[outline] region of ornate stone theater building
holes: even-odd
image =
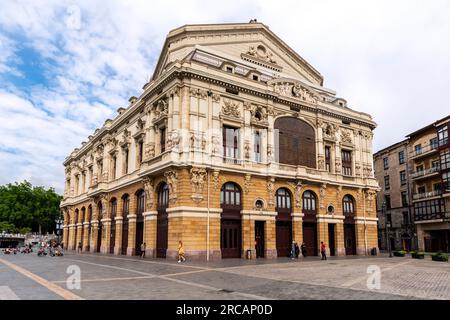
[[[238,24],[187,25],[171,31],[167,37],[152,78],[144,87],[141,96],[130,98],[127,108],[119,108],[115,119],[109,119],[66,158],[64,163],[66,184],[64,199],[61,205],[64,215],[64,246],[74,250],[80,241],[84,251],[99,252],[118,255],[140,254],[141,243],[146,243],[146,256],[174,258],[177,254],[178,242],[183,241],[187,258],[207,259],[288,256],[292,242],[305,243],[308,255],[317,255],[321,241],[325,242],[330,255],[368,254],[377,244],[377,223],[375,196],[378,186],[373,174],[372,149],[372,131],[376,125],[370,115],[349,108],[346,101],[323,86],[323,76],[263,24],[253,22]]]

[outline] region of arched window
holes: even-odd
[[[140,190],[137,194],[137,207],[136,214],[139,216],[141,216],[145,210],[145,192],[142,190]]]
[[[88,216],[86,220],[89,221],[92,219],[92,205],[89,205],[88,210]]]
[[[113,198],[111,201],[111,219],[114,219],[116,217],[117,211],[117,202],[116,198]]]
[[[220,199],[221,205],[237,207],[241,206],[241,193],[240,189],[237,184],[230,182],[228,182],[222,186]]]
[[[291,198],[290,194],[288,190],[284,188],[280,188],[279,190],[278,188],[276,195],[276,199],[277,209],[291,209]]]
[[[78,222],[79,215],[79,211],[77,208],[75,211],[74,222],[74,224],[77,224]]]
[[[354,215],[354,204],[353,197],[349,195],[345,195],[343,199],[343,209],[344,215]]]
[[[97,205],[98,215],[98,220],[102,219],[103,217],[102,218],[103,212],[102,203],[100,200]]]
[[[316,197],[314,193],[310,191],[305,191],[303,194],[303,211],[305,211],[311,213],[315,213],[316,211]]]
[[[123,205],[123,216],[126,217],[129,213],[129,206],[130,202],[129,198],[130,199],[128,194],[126,194],[122,197]]]
[[[167,184],[165,183],[164,183],[160,185],[158,192],[158,208],[166,208],[168,207],[169,197],[169,188]]]
[[[82,207],[81,211],[80,222],[81,223],[83,223],[85,220],[85,215],[86,211],[85,207]]]

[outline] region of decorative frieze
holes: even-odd
[[[245,174],[244,179],[244,191],[247,195],[249,193],[251,185],[251,175],[249,174]]]

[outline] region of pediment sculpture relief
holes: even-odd
[[[274,92],[282,96],[290,97],[295,98],[308,103],[317,104],[318,100],[319,100],[319,96],[310,89],[303,85],[297,82],[287,81],[280,81],[276,82],[273,82],[273,88]]]
[[[221,114],[227,116],[235,117],[236,118],[240,118],[241,116],[241,114],[239,108],[239,103],[231,100],[224,100],[224,105],[223,105]]]
[[[251,45],[246,53],[248,55],[263,61],[273,64],[277,64],[277,63],[272,52],[268,51],[263,45],[254,46],[256,45]]]

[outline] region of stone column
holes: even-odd
[[[266,220],[264,234],[265,232],[265,242],[264,246],[265,250],[264,254],[266,259],[272,259],[277,258],[276,241],[276,223],[275,219],[270,219],[272,220]]]
[[[102,238],[100,252],[105,254],[109,253],[110,246],[111,240],[111,219],[109,218],[105,218],[101,220],[102,224]]]
[[[344,225],[341,221],[340,223],[336,223],[335,235],[336,251],[336,255],[339,256],[345,256],[346,254],[345,250],[344,229]]]
[[[115,228],[116,231],[115,238],[114,255],[120,255],[122,250],[122,241],[123,221],[123,217],[121,216],[119,216],[115,218],[116,227]]]
[[[128,239],[127,256],[131,256],[135,255],[136,251],[136,218],[136,214],[129,214],[128,217]],[[133,201],[130,198],[130,211],[133,212],[131,209]]]
[[[69,250],[75,250],[76,240],[76,226],[75,224],[71,224],[70,226],[69,224]]]
[[[90,252],[96,252],[97,248],[98,238],[98,228],[99,224],[98,220],[92,220],[91,223],[91,237]]]
[[[241,249],[241,257],[245,259],[246,258],[247,250],[251,250],[252,259],[256,258],[256,252],[254,244],[255,238],[255,228],[254,230],[255,220],[251,219],[249,215],[247,216],[243,215],[242,218],[242,235],[241,244],[242,242]]]
[[[146,244],[146,253],[145,253],[147,257],[156,257],[156,247],[157,225],[157,211],[149,211],[151,212],[147,212],[143,213],[144,217],[144,241]]]
[[[366,255],[365,241],[364,236],[365,230],[364,221],[356,221],[355,227],[356,239],[356,254],[359,255]]]
[[[79,242],[83,242],[83,224],[81,223],[77,223],[76,227],[77,229],[76,236],[75,249],[78,250],[78,246]]]
[[[88,222],[84,222],[83,225],[84,225],[83,242],[83,251],[89,252],[90,248],[90,235],[89,231],[90,223]]]
[[[303,242],[303,218],[304,214],[299,212],[295,212],[293,213],[292,214],[292,237],[293,241],[297,242],[300,247]]]
[[[326,218],[318,217],[317,222],[317,229],[318,241],[317,245],[319,257],[320,255],[320,248],[322,240],[325,243],[327,256],[329,256],[329,251],[330,253],[329,246],[328,228],[328,224],[325,219]]]
[[[64,225],[63,228],[63,245],[65,250],[69,248],[69,227],[68,225]]]

